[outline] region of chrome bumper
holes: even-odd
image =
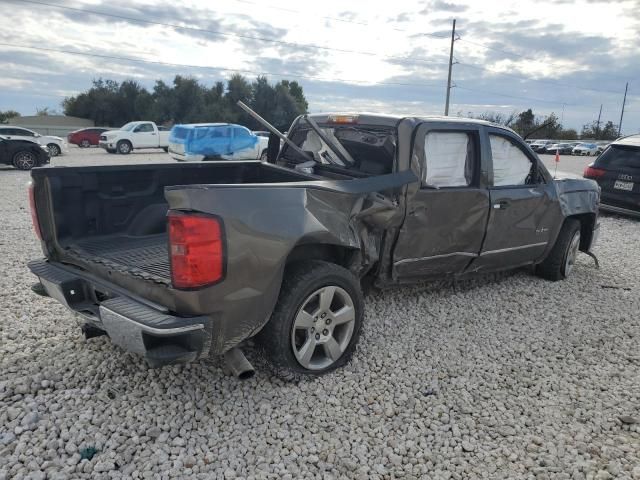
[[[211,342],[210,318],[205,316],[193,317],[180,317],[169,314],[165,308],[135,296],[128,296],[119,287],[93,278],[84,272],[77,271],[70,267],[41,260],[28,263],[29,269],[37,276],[47,294],[78,315],[80,321],[103,331],[109,336],[112,342],[127,351],[143,356],[152,367],[156,367],[169,364],[189,362],[208,354]]]

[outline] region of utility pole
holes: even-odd
[[[628,88],[628,81],[626,84],[621,113],[620,119],[618,132],[618,136],[621,136],[621,131],[622,123],[624,112],[625,105],[626,101],[626,97]]]
[[[450,55],[448,71],[448,77],[446,95],[446,100],[444,116],[448,116],[449,112],[450,95],[451,87],[452,68],[453,62],[453,55],[454,49],[455,35],[456,19],[454,19],[453,22],[451,40]]]
[[[601,118],[602,108],[602,104],[601,104],[598,118],[596,128],[595,136],[595,140],[598,140],[600,127]]]

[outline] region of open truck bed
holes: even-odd
[[[361,247],[357,237],[369,229],[359,222],[365,218],[374,223],[377,215],[387,224],[390,215],[398,213],[397,205],[375,192],[397,188],[416,178],[411,172],[354,179],[334,172],[319,176],[254,161],[58,168],[43,168],[33,170],[33,201],[46,259],[32,262],[30,266],[49,294],[83,317],[83,322],[108,333],[114,343],[145,356],[152,366],[191,360],[201,355],[223,353],[257,331],[268,319],[279,289],[288,253],[315,236],[332,245],[345,244],[354,251]],[[167,225],[170,214],[216,218],[221,226],[224,246],[224,280],[196,288],[177,288],[172,274]],[[368,239],[372,259],[362,259],[359,265],[370,265],[378,259],[381,234]]]

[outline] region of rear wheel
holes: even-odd
[[[30,170],[36,166],[38,162],[36,156],[33,152],[27,151],[20,151],[15,154],[13,159],[13,163],[15,167],[21,170]]]
[[[569,276],[572,271],[576,261],[579,250],[580,242],[580,223],[577,219],[566,219],[563,225],[553,248],[545,260],[536,267],[536,274],[549,280],[555,281],[563,279]]]
[[[267,150],[263,150],[260,156],[260,160],[263,162],[266,162],[268,157]]]
[[[61,151],[60,147],[56,144],[55,144],[52,143],[47,145],[48,150],[51,157],[55,157],[59,155],[60,155]]]
[[[89,148],[91,145],[90,141],[88,139],[84,139],[80,142],[79,146],[82,148]]]
[[[363,300],[359,282],[351,272],[337,265],[321,261],[306,261],[295,264],[289,268],[284,278],[278,301],[270,320],[257,337],[261,349],[276,374],[284,379],[295,379],[305,376],[317,376],[333,370],[345,364],[353,354],[360,334],[363,316]]]

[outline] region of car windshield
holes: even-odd
[[[130,131],[139,123],[135,122],[129,122],[120,128],[120,130],[125,131]]]

